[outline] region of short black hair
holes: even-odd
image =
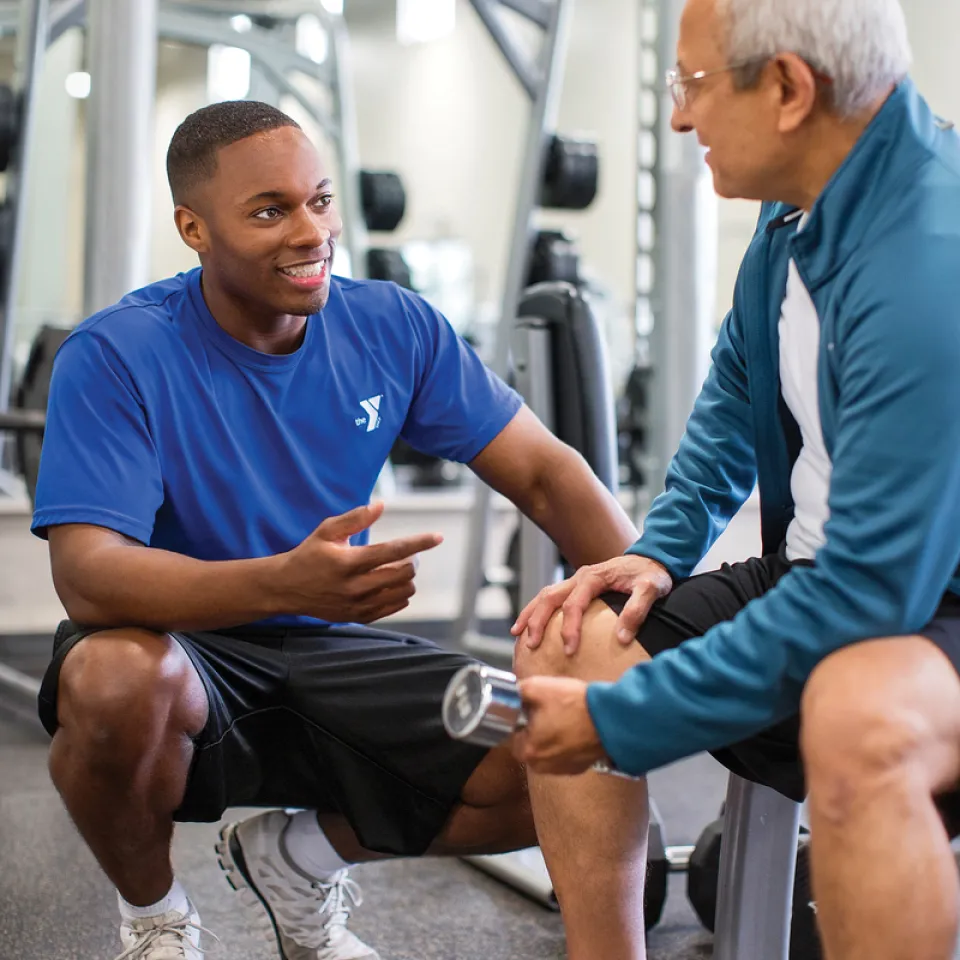
[[[293,119],[272,105],[257,101],[239,100],[215,103],[195,111],[182,122],[173,135],[166,157],[167,176],[175,204],[183,202],[189,191],[215,174],[217,166],[217,152],[223,147],[259,133],[284,127],[300,127]]]

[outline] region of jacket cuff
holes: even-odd
[[[666,569],[674,582],[689,576],[692,567],[688,570],[688,564],[680,559],[665,552],[648,543],[642,537],[625,551],[625,555],[632,555],[646,558],[655,561]]]

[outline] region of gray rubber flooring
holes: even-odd
[[[0,960],[111,960],[118,954],[116,896],[70,822],[47,776],[46,737],[0,717]],[[420,860],[363,865],[354,874],[364,890],[364,903],[356,913],[351,928],[382,952],[383,960],[554,960],[565,956],[560,917],[458,860]],[[267,937],[261,917],[241,906],[220,874],[213,851],[218,825],[179,825],[174,843],[177,872],[198,905],[204,925],[219,936],[222,943],[206,953],[211,960],[272,960],[278,956],[273,942]],[[657,774],[652,786],[672,843],[693,842],[701,827],[716,815],[726,782],[722,771],[710,758],[698,758]],[[675,876],[662,923],[650,937],[650,960],[688,960],[710,956],[710,938],[699,926],[684,896],[683,877]]]

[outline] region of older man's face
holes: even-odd
[[[684,85],[685,105],[674,109],[671,126],[678,132],[695,132],[700,142],[708,151],[706,160],[713,174],[715,189],[720,196],[770,200],[775,196],[778,173],[788,160],[778,128],[779,115],[778,104],[770,83],[762,81],[754,90],[736,90],[732,71],[722,69],[730,65],[725,50],[724,28],[716,9],[716,0],[689,0],[682,16],[678,46],[678,68],[681,76],[689,76],[699,72],[723,71]]]

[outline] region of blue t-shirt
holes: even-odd
[[[110,528],[150,546],[209,561],[265,557],[293,549],[324,520],[366,503],[397,436],[424,453],[466,463],[475,458],[518,412],[523,400],[487,369],[441,315],[420,298],[390,283],[332,279],[329,301],[322,312],[309,318],[302,347],[288,355],[266,355],[235,340],[217,324],[203,300],[199,268],[134,292],[80,324],[61,347],[54,364],[32,530],[43,538],[49,525],[84,523]],[[294,615],[275,618],[274,624],[317,623]],[[365,543],[366,531],[352,542]]]

